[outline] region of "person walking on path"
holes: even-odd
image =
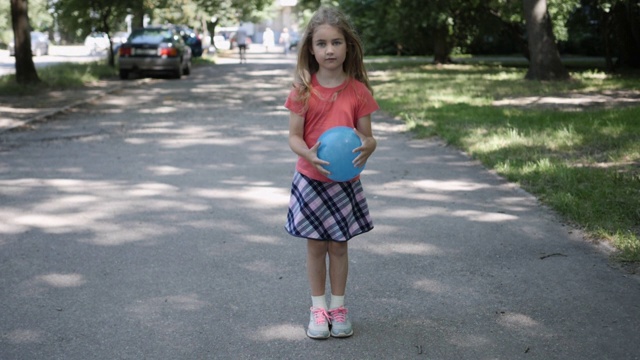
[[[307,334],[311,338],[348,337],[354,334],[345,303],[345,295],[348,270],[348,242],[352,237],[370,231],[373,227],[367,203],[359,177],[345,182],[334,182],[327,177],[330,173],[323,167],[329,163],[318,158],[319,136],[325,131],[336,126],[350,126],[362,140],[362,145],[353,151],[361,153],[353,160],[355,166],[362,167],[376,149],[377,143],[372,134],[371,116],[379,107],[374,98],[363,61],[363,47],[353,28],[344,15],[334,8],[322,7],[315,13],[303,35],[293,86],[285,103],[285,107],[290,110],[289,135],[289,145],[298,158],[292,183],[286,230],[291,235],[307,239],[307,273],[311,290],[312,304]],[[327,306],[325,294],[327,255],[329,259],[329,278],[331,289],[330,307]]]
[[[247,34],[246,30],[242,27],[242,23],[236,33],[235,38],[239,51],[240,63],[246,63],[246,59],[247,39]]]
[[[279,39],[279,43],[283,45],[284,49],[284,53],[286,56],[289,52],[289,48],[291,44],[290,36],[288,28],[285,27],[282,32]]]
[[[274,37],[275,37],[273,30],[269,27],[267,27],[265,31],[263,33],[263,43],[265,50],[265,52],[269,53],[269,48],[273,48],[275,45],[275,41]]]

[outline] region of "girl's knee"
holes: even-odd
[[[348,246],[347,242],[339,242],[331,241],[328,247],[329,256],[334,256],[339,257],[346,256],[348,253]]]
[[[328,245],[326,241],[308,240],[307,241],[307,249],[309,254],[316,256],[326,256],[328,249]]]

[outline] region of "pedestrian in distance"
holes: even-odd
[[[284,49],[284,53],[286,56],[289,52],[289,48],[291,44],[290,36],[288,28],[283,28],[283,29],[279,39],[279,43],[283,45]]]
[[[322,7],[312,17],[300,41],[299,55],[292,88],[284,105],[290,111],[289,130],[289,146],[298,157],[292,183],[290,201],[285,229],[291,235],[306,239],[307,251],[307,275],[310,286],[312,303],[307,334],[310,338],[319,339],[353,336],[353,329],[345,303],[345,296],[348,273],[348,241],[353,237],[370,231],[373,227],[362,185],[359,176],[345,182],[335,182],[329,179],[330,173],[325,168],[329,163],[318,158],[319,138],[324,131],[337,126],[348,126],[354,129],[363,144],[354,150],[360,154],[352,161],[355,166],[362,167],[375,150],[377,143],[372,133],[371,116],[379,107],[373,96],[364,64],[362,44],[354,29],[344,14],[332,7]],[[329,262],[328,270],[331,293],[329,307],[326,301],[325,293],[327,269],[326,260],[328,256]]]
[[[239,50],[240,63],[246,63],[247,38],[248,36],[246,30],[242,27],[241,23],[240,26],[237,31],[235,36],[235,40]]]
[[[269,27],[267,27],[263,33],[263,45],[265,49],[265,52],[269,53],[269,48],[273,48],[275,45],[275,41],[274,37],[275,37],[273,30]]]

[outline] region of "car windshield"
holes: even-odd
[[[170,30],[162,29],[144,29],[135,31],[130,35],[129,40],[130,43],[134,44],[155,43],[168,42],[172,40],[173,34]]]

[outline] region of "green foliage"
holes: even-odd
[[[269,0],[153,0],[95,0],[91,1],[81,0],[56,0],[53,9],[57,17],[63,37],[69,42],[74,43],[82,42],[85,36],[94,31],[114,32],[126,30],[125,19],[127,15],[136,15],[135,9],[141,9],[140,16],[147,15],[152,24],[163,24],[167,23],[184,24],[197,29],[203,29],[206,22],[210,21],[212,17],[217,19],[222,23],[227,22],[235,24],[240,21],[259,21],[266,15],[262,11],[273,3]],[[137,26],[134,21],[133,27]]]
[[[614,76],[591,70],[583,70],[572,73],[572,82],[533,82],[522,80],[525,69],[501,66],[456,65],[440,67],[403,63],[381,64],[379,60],[371,65],[373,86],[382,108],[401,117],[421,136],[437,136],[462,149],[509,180],[517,183],[549,205],[568,220],[585,229],[591,236],[609,240],[621,250],[621,260],[640,261],[640,143],[640,107],[586,108],[563,111],[553,108],[522,106],[495,106],[494,101],[507,98],[524,100],[529,97],[558,96],[581,93],[621,91],[636,91],[640,89],[640,79]]]
[[[29,0],[29,10],[30,24],[33,30],[41,31],[45,32],[53,28],[53,19],[51,15],[48,11],[48,0]],[[2,1],[0,4],[0,44],[6,45],[14,39],[12,27],[10,9],[10,1]]]
[[[472,48],[488,50],[492,47],[481,42],[494,42],[494,49],[511,52],[518,51],[521,47],[512,40],[518,37],[524,38],[524,17],[522,13],[522,2],[501,0],[483,1],[474,0],[436,1],[399,0],[390,2],[383,2],[372,0],[341,0],[340,5],[352,18],[366,43],[370,44],[371,54],[390,54],[419,55],[432,54],[438,51],[438,43],[449,51],[456,49],[463,54]],[[566,24],[570,14],[579,6],[579,0],[549,0],[549,10],[554,26],[554,32],[558,40],[566,40],[568,36]]]
[[[10,1],[2,1],[0,4],[0,44],[6,46],[9,42],[13,40],[13,33],[11,21],[10,10]]]
[[[82,42],[87,35],[94,31],[106,32],[110,34],[116,31],[123,30],[124,20],[128,12],[129,0],[95,0],[91,1],[81,0],[57,0],[54,4],[53,9],[57,17],[60,30],[69,42]]]
[[[580,0],[548,0],[548,10],[553,22],[553,30],[556,40],[561,41],[566,41],[568,38],[568,30],[566,25],[568,20],[572,13],[574,13],[580,4]]]

